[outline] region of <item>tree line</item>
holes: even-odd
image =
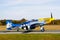
[[[22,24],[22,23],[27,21],[27,20],[23,18],[22,20],[12,20],[13,23],[18,24]],[[60,25],[60,20],[55,20],[50,23],[46,25]],[[0,25],[6,25],[6,20],[0,20]]]

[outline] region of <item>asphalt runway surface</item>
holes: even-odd
[[[18,31],[17,33],[16,29],[14,32],[13,30],[11,31],[6,30],[8,31],[0,31],[0,34],[49,34],[47,33],[54,34],[60,34],[60,30],[45,30],[44,32],[33,30],[35,31],[24,32],[26,31]]]

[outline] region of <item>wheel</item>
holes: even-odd
[[[21,29],[28,30],[28,26],[23,26],[25,27],[21,27],[23,28]]]
[[[17,27],[17,31],[19,31],[19,27]]]
[[[41,31],[42,32],[46,31],[45,30],[44,27]]]

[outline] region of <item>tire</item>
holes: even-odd
[[[28,30],[28,26],[24,26],[23,28],[22,26],[22,29],[26,28],[26,30]]]
[[[42,32],[46,31],[45,30],[44,27],[41,31]]]
[[[19,27],[17,27],[17,33],[19,31]]]

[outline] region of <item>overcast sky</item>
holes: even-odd
[[[0,0],[0,19],[20,19],[24,18],[29,19],[35,19],[43,17],[50,17],[50,13],[52,12],[52,13],[54,17],[54,18],[59,19],[60,19],[60,0]]]

